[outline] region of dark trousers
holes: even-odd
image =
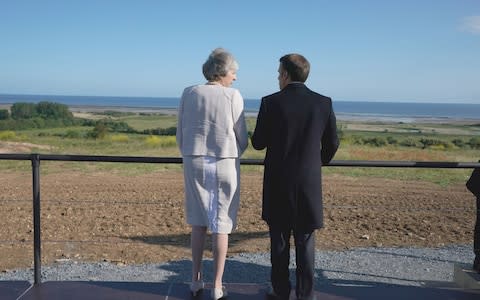
[[[271,262],[272,266],[271,275],[271,281],[273,288],[279,299],[288,299],[291,288],[291,284],[289,278],[290,244],[289,242],[292,230],[279,229],[270,227],[269,229],[271,245]],[[296,293],[297,299],[313,299],[314,295],[313,285],[314,281],[315,245],[315,232],[298,232],[293,230],[295,244],[296,258]]]
[[[480,197],[477,197],[476,202],[476,221],[474,231],[474,252],[476,256],[477,259],[480,260]]]
[[[473,269],[479,273],[480,273],[480,197],[477,197],[476,202],[476,220],[474,230],[474,249],[475,257],[473,265]]]

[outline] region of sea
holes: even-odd
[[[405,102],[349,101],[333,100],[334,110],[338,119],[351,120],[395,121],[404,122],[412,122],[420,120],[444,121],[453,120],[480,120],[480,104],[454,103],[427,103]],[[55,102],[64,104],[70,106],[88,106],[111,107],[130,108],[153,109],[177,109],[180,98],[166,97],[127,97],[105,96],[73,96],[51,95],[24,95],[0,94],[0,104],[10,104],[18,102],[37,103],[43,101]],[[244,99],[246,113],[254,114],[258,111],[260,104],[260,99]]]

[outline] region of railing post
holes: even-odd
[[[38,284],[41,283],[41,238],[40,215],[40,175],[39,171],[40,167],[40,154],[32,154],[31,158],[32,166],[33,188],[33,207],[34,245],[34,284]]]

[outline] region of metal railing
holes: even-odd
[[[41,231],[40,208],[40,161],[60,161],[93,162],[110,162],[135,163],[182,164],[182,158],[176,157],[149,157],[127,156],[104,156],[82,155],[63,155],[41,154],[0,154],[0,160],[27,160],[31,161],[32,167],[33,191],[33,205],[34,265],[34,284],[41,284]],[[456,168],[461,169],[480,168],[480,162],[446,162],[424,161],[381,161],[335,160],[324,166],[335,167],[380,167],[387,168],[391,167],[398,168]],[[263,165],[263,159],[240,159],[241,165]]]

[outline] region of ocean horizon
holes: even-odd
[[[356,101],[344,101],[333,99],[334,110],[337,116],[342,119],[357,119],[384,120],[393,119],[397,121],[404,121],[408,122],[418,118],[429,119],[480,120],[480,104],[457,103],[398,102]],[[74,96],[52,95],[30,95],[0,94],[0,104],[11,104],[19,102],[34,103],[45,101],[60,103],[69,106],[88,106],[109,107],[167,109],[176,109],[179,104],[180,98],[168,97],[138,97],[94,96]],[[257,113],[260,105],[260,99],[245,99],[245,112]]]

